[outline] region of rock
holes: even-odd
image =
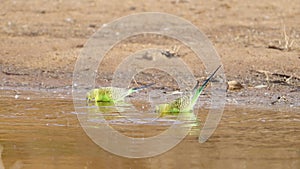
[[[240,90],[244,88],[241,83],[234,80],[232,81],[230,81],[226,84],[228,84],[227,90],[233,91],[236,90]]]

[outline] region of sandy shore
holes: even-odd
[[[254,96],[265,98],[267,105],[282,97],[288,100],[287,104],[295,105],[299,102],[300,52],[300,4],[295,0],[288,3],[282,0],[270,1],[203,1],[182,0],[176,1],[139,2],[125,1],[121,3],[115,0],[109,1],[55,1],[46,3],[42,1],[32,0],[29,1],[3,1],[0,7],[0,80],[0,86],[4,89],[9,88],[46,89],[53,88],[70,89],[72,84],[72,73],[80,51],[90,36],[105,24],[123,16],[140,12],[148,12],[153,11],[170,13],[186,19],[198,27],[212,42],[220,56],[225,70],[227,80],[235,80],[243,85],[245,89],[230,92],[229,96],[233,98],[247,98],[246,104]],[[156,46],[167,50],[174,46],[172,42],[162,41],[150,41],[156,37],[141,37],[124,42],[115,48],[112,53],[107,55],[118,54],[121,58],[128,53],[138,49]],[[111,74],[118,62],[113,60],[109,60],[103,64],[106,68],[104,74]],[[190,66],[196,69],[199,66],[191,61]],[[184,58],[184,51],[178,50],[179,55]],[[108,79],[100,79],[99,84],[103,82]],[[254,103],[260,103],[257,99]]]

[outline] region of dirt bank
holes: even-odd
[[[47,2],[35,0],[23,1],[6,1],[1,2],[0,10],[0,70],[0,85],[4,88],[19,88],[19,87],[40,89],[51,88],[64,88],[69,89],[72,84],[72,74],[76,60],[82,47],[91,35],[104,24],[120,17],[139,12],[146,12],[153,11],[170,13],[185,18],[194,24],[207,35],[220,55],[228,80],[235,80],[241,83],[245,88],[240,91],[228,93],[232,97],[229,102],[235,102],[240,97],[248,102],[260,103],[257,99],[250,99],[255,96],[264,98],[266,104],[270,104],[283,96],[288,102],[283,101],[283,104],[295,106],[299,105],[300,49],[300,3],[296,0],[287,2],[282,0],[270,1],[237,1],[233,0],[227,1],[195,1],[189,0],[145,2],[127,1],[120,2],[116,0],[106,1],[87,1],[79,0],[55,1]],[[125,50],[132,51],[139,49],[139,41],[135,42],[125,41],[126,48],[115,48],[115,52],[121,55]],[[160,47],[168,49],[172,48],[172,43],[166,43],[161,42]],[[154,41],[147,43],[143,43],[144,47],[156,45]],[[114,68],[108,69],[106,73],[110,74]],[[191,64],[196,69],[197,64]]]

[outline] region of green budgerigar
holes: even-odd
[[[92,101],[99,102],[117,102],[124,101],[125,97],[133,93],[138,91],[149,87],[153,85],[155,83],[153,83],[139,87],[129,88],[131,89],[112,87],[103,87],[95,89],[90,90],[87,94],[86,98],[88,102]]]
[[[199,82],[198,82],[192,91],[185,94],[181,97],[174,100],[169,103],[163,104],[156,106],[156,112],[160,114],[160,116],[171,115],[177,114],[180,112],[188,112],[192,111],[193,108],[199,98],[200,95],[203,90],[207,85],[208,83],[219,69],[222,66],[220,65],[209,77],[209,78],[205,80],[201,87],[199,87]]]

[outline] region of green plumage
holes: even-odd
[[[156,112],[160,114],[160,116],[171,115],[177,114],[181,112],[188,112],[192,111],[194,106],[197,102],[198,98],[199,100],[200,95],[211,79],[219,69],[222,66],[219,66],[212,74],[209,78],[205,80],[205,81],[200,88],[199,85],[199,81],[194,88],[191,92],[185,93],[182,97],[175,99],[175,100],[165,104],[161,104],[156,107]]]
[[[188,94],[180,98],[175,99],[175,100],[165,104],[161,104],[156,107],[156,112],[160,113],[161,117],[162,116],[169,114],[178,114],[180,112],[184,112],[189,111],[189,108],[191,104],[191,96],[192,95]]]
[[[129,95],[142,89],[147,88],[153,85],[154,84],[150,84],[148,85],[147,85],[139,87],[127,89],[123,88],[109,87],[105,87],[94,89],[88,92],[86,98],[88,102],[92,101],[99,102],[115,102],[124,101],[125,97]]]

